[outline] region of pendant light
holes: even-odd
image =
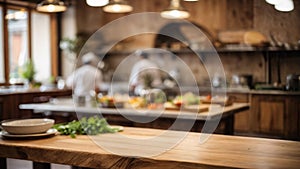
[[[49,13],[58,12],[62,12],[66,10],[67,8],[64,3],[63,1],[57,0],[45,0],[43,1],[37,5],[37,11],[44,12],[51,12]]]
[[[189,12],[184,9],[180,6],[180,0],[171,0],[170,3],[170,7],[165,10],[161,12],[161,16],[168,19],[184,19],[189,17],[190,16]]]
[[[286,12],[292,11],[294,8],[294,4],[292,0],[280,0],[279,2],[275,4],[275,9],[279,11]]]
[[[112,0],[108,3],[109,4],[103,7],[103,11],[110,13],[124,13],[131,12],[133,9],[133,7],[128,4],[127,1],[123,0]]]
[[[109,2],[109,0],[86,0],[86,3],[90,6],[95,7],[99,7],[107,5]]]
[[[266,2],[272,5],[278,4],[277,3],[281,0],[265,0]]]

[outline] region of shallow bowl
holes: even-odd
[[[1,122],[1,127],[7,132],[11,134],[30,134],[43,133],[45,132],[53,126],[55,121],[52,119],[43,118],[41,119],[28,119],[10,120],[5,120]]]

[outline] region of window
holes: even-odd
[[[0,46],[4,46],[0,50],[0,85],[4,85],[22,83],[26,82],[22,75],[24,68],[24,64],[30,59],[33,61],[35,72],[34,80],[41,82],[48,80],[52,76],[56,76],[58,73],[57,52],[58,54],[57,38],[55,38],[57,31],[57,19],[55,14],[41,13],[37,12],[33,9],[22,5],[6,4],[7,5],[0,4]]]
[[[32,12],[31,19],[32,22],[31,31],[32,57],[35,67],[36,72],[37,72],[35,76],[35,80],[40,81],[44,81],[48,80],[51,76],[51,50],[50,38],[51,40],[50,33],[50,19],[49,15],[35,12]]]
[[[16,10],[8,9],[5,18],[7,20],[8,36],[8,44],[9,66],[9,80],[10,84],[21,83],[23,79],[20,76],[20,71],[22,71],[22,66],[27,62],[29,57],[28,44],[28,12],[24,10]]]

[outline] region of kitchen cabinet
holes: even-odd
[[[234,126],[235,134],[240,135],[247,135],[249,134],[250,126],[250,110],[248,109],[235,114],[234,119]],[[226,94],[227,96],[228,97],[234,101],[232,102],[241,103],[249,103],[250,101],[250,91],[232,91],[228,90]],[[211,93],[206,89],[200,89],[200,93],[203,95],[207,95]],[[252,106],[251,104],[250,107]]]
[[[260,91],[252,90],[248,92],[228,92],[227,95],[233,98],[234,102],[250,102],[250,109],[241,112],[236,114],[234,122],[235,134],[237,135],[254,136],[272,138],[288,139],[293,140],[300,140],[300,92],[274,91],[266,91],[264,90]]]
[[[53,97],[71,96],[72,94],[72,90],[68,89],[62,90],[54,89],[43,91],[38,90],[40,89],[31,89],[33,90],[28,90],[19,92],[3,93],[0,94],[0,120],[10,119],[15,118],[28,118],[33,117],[32,111],[22,111],[19,109],[19,105],[23,103],[38,103],[50,101],[48,100]]]
[[[234,121],[234,126],[236,134],[239,134],[246,133],[249,131],[250,127],[250,110],[245,110],[241,112],[236,114],[235,117]],[[249,93],[228,93],[229,97],[231,97],[232,98],[234,102],[243,103],[248,103],[250,102],[249,97],[250,97]],[[250,106],[251,108],[251,105]]]
[[[300,128],[299,123],[300,103],[300,99],[299,95],[293,95],[257,94],[253,93],[255,94],[251,94],[251,105],[250,110],[251,114],[250,119],[250,134],[254,134],[254,135],[271,137],[296,140],[300,140],[299,133]]]

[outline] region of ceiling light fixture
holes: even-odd
[[[108,3],[109,4],[103,7],[103,11],[110,13],[124,13],[131,12],[133,9],[133,7],[128,4],[127,1],[123,0],[112,0]]]
[[[45,0],[43,1],[37,5],[37,11],[44,12],[51,12],[49,13],[58,12],[62,12],[66,10],[67,8],[64,3],[63,1],[57,0]]]
[[[277,3],[281,0],[265,0],[266,2],[272,5],[278,4]]]
[[[86,3],[90,6],[95,7],[99,7],[107,5],[109,2],[109,0],[86,0]]]
[[[279,11],[286,12],[292,11],[294,9],[294,5],[293,0],[281,0],[276,4],[275,5],[275,9]]]
[[[161,16],[168,19],[184,19],[189,17],[190,16],[189,12],[184,9],[180,6],[180,0],[171,0],[170,3],[170,7],[165,10],[161,12]]]

